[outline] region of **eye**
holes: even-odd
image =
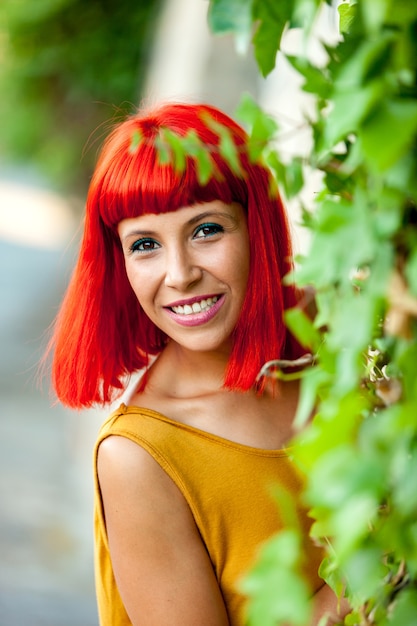
[[[215,223],[204,223],[199,226],[195,231],[193,237],[196,239],[202,238],[201,239],[213,236],[219,233],[224,232],[224,228],[220,225]]]
[[[153,239],[149,238],[143,238],[135,241],[130,247],[130,252],[137,252],[141,253],[152,252],[160,247],[159,243]]]

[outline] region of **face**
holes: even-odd
[[[148,214],[139,217],[122,220],[117,228],[122,245],[128,279],[144,312],[156,325],[180,346],[189,350],[205,352],[229,350],[231,334],[237,322],[246,291],[249,269],[249,242],[246,217],[242,207],[235,203],[229,205],[219,201],[215,201],[182,208],[174,212],[156,215]]]

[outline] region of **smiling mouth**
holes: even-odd
[[[218,300],[220,296],[215,296],[197,301],[191,304],[188,304],[170,307],[170,308],[175,314],[183,316],[191,315],[200,313],[204,311],[208,311]]]

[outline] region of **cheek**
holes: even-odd
[[[142,271],[138,270],[134,263],[126,263],[126,274],[133,291],[142,307],[146,309],[146,303],[152,291],[152,284],[151,275],[148,275]]]
[[[244,245],[237,248],[234,252],[234,268],[236,280],[239,283],[240,287],[246,289],[246,287],[248,280],[250,268],[250,256],[249,243],[247,240]]]
[[[135,273],[130,263],[126,262],[125,266],[127,278],[134,292],[136,293],[136,286]]]

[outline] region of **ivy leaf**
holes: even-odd
[[[339,28],[341,33],[349,33],[352,24],[355,18],[357,10],[357,6],[354,4],[346,3],[344,2],[338,6],[338,10],[340,17],[340,24]]]
[[[242,94],[242,96],[238,106],[236,110],[236,114],[237,118],[243,122],[248,128],[248,130],[250,133],[259,116],[265,114],[259,106],[254,99],[249,93]]]
[[[391,2],[388,8],[387,20],[390,23],[402,25],[408,27],[409,24],[417,20],[417,4],[413,2],[408,2],[404,1],[398,2]]]
[[[134,154],[139,146],[142,139],[142,136],[139,130],[135,130],[133,134],[131,140],[131,142],[129,148],[129,153]]]
[[[411,588],[409,589],[405,589],[395,603],[393,608],[393,612],[390,616],[389,623],[390,626],[415,626],[417,611],[417,593],[416,589]]]
[[[402,157],[407,148],[412,144],[414,136],[417,131],[417,102],[407,101],[397,99],[383,102],[375,109],[370,117],[365,121],[360,130],[363,151],[370,167],[383,171],[387,169]]]
[[[310,591],[306,583],[299,575],[298,570],[302,552],[301,547],[300,534],[291,529],[279,533],[263,545],[256,565],[245,578],[241,586],[243,592],[249,596],[248,619],[248,626],[275,626],[279,623],[290,623],[294,626],[303,626],[309,622],[310,612]]]
[[[372,597],[377,594],[381,586],[381,582],[388,573],[388,568],[383,565],[383,556],[378,548],[371,543],[371,544],[355,550],[350,554],[343,564],[343,569],[349,581],[349,585],[355,596],[365,602],[367,598]],[[352,526],[352,519],[349,524]],[[353,525],[356,526],[356,519]]]
[[[163,165],[169,164],[171,161],[171,151],[168,142],[164,138],[164,133],[161,131],[161,135],[156,138],[155,142],[155,146],[157,151],[159,163]]]
[[[224,128],[220,130],[220,142],[219,147],[221,155],[225,158],[232,171],[237,175],[241,175],[242,170],[237,147],[229,131]]]
[[[293,13],[294,5],[294,0],[281,0],[278,2],[275,0],[254,0],[253,7],[253,21],[258,24],[257,29],[253,38],[254,52],[258,65],[263,76],[266,77],[275,67],[277,53],[285,27],[290,21]]]
[[[332,108],[325,123],[323,139],[323,145],[319,146],[324,153],[330,150],[337,144],[351,133],[355,132],[372,110],[380,101],[384,93],[384,86],[381,81],[374,81],[364,87],[359,86],[350,90],[339,91],[335,93],[332,102]]]
[[[335,83],[335,92],[348,91],[357,87],[362,86],[373,79],[379,78],[381,81],[390,59],[390,53],[396,37],[392,31],[383,31],[378,38],[365,39],[362,44],[358,46],[339,69]],[[386,96],[386,90],[383,95]],[[385,88],[388,84],[384,84]]]
[[[197,170],[197,176],[200,184],[206,185],[215,171],[215,164],[212,158],[208,147],[202,143],[195,131],[189,131],[183,139],[183,146],[186,153],[194,158]]]
[[[250,158],[254,162],[259,160],[266,146],[273,138],[278,128],[277,122],[269,115],[264,112],[249,94],[245,94],[242,98],[236,111],[236,117],[242,121],[248,128],[249,139],[248,148]]]
[[[312,368],[303,373],[301,381],[301,391],[300,398],[294,420],[294,427],[297,429],[302,429],[311,417],[317,404],[317,400],[320,388],[324,385],[329,383],[330,379],[329,375],[321,369],[317,368]]]
[[[406,265],[405,272],[409,287],[412,294],[417,298],[417,249],[414,249],[409,258]]]
[[[331,82],[322,68],[312,65],[306,58],[290,55],[286,55],[286,58],[295,70],[304,77],[305,81],[303,85],[303,91],[314,94],[326,100],[330,95],[332,88]]]
[[[316,353],[321,342],[321,335],[314,326],[314,324],[300,308],[295,307],[291,309],[286,310],[284,316],[285,322],[289,329],[297,338],[303,347],[310,350],[313,354]]]
[[[236,46],[238,52],[243,53],[247,51],[251,39],[252,23],[252,4],[253,0],[210,0],[208,12],[208,24],[213,33],[220,34],[233,33],[235,38]]]
[[[183,143],[183,138],[168,129],[164,128],[161,132],[161,139],[158,143],[159,156],[161,163],[172,162],[176,171],[180,173],[185,170],[186,162],[186,152]],[[164,161],[167,157],[168,161]]]
[[[219,148],[220,154],[224,157],[232,171],[237,175],[241,175],[242,171],[238,150],[231,133],[229,129],[215,120],[211,115],[203,115],[203,118],[208,126],[219,136]]]
[[[267,156],[267,163],[275,174],[278,181],[282,186],[285,193],[286,198],[290,199],[296,196],[304,186],[303,159],[300,157],[294,157],[288,165],[279,160],[278,154],[274,151],[271,151]]]
[[[303,163],[303,159],[300,157],[294,157],[291,161],[286,167],[286,189],[287,197],[290,199],[296,196],[302,189],[304,185]]]
[[[207,150],[202,149],[196,154],[197,175],[199,183],[204,186],[208,183],[212,175],[215,170],[214,164]]]
[[[378,0],[378,2],[372,0],[361,4],[361,10],[365,25],[366,28],[369,33],[374,33],[379,31],[384,23],[389,9],[392,4],[392,0]],[[395,3],[401,5],[401,2]]]

